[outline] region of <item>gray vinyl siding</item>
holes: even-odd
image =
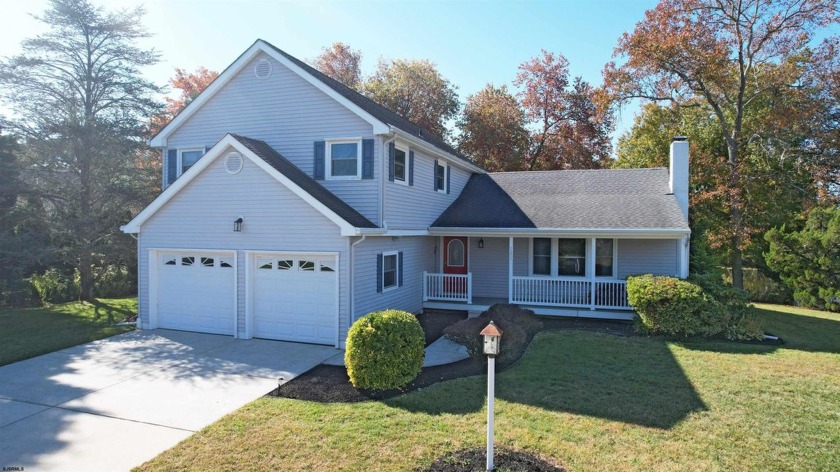
[[[245,311],[246,251],[266,251],[335,252],[339,253],[339,314],[340,336],[343,341],[349,326],[349,257],[346,237],[342,237],[336,225],[253,163],[247,159],[241,172],[232,176],[224,168],[224,161],[220,158],[193,180],[142,225],[139,237],[139,307],[141,327],[149,327],[149,248],[162,248],[235,250],[237,255],[237,329],[239,337],[245,335]],[[245,219],[241,233],[233,233],[233,221],[239,217]]]
[[[313,143],[318,140],[341,138],[374,138],[371,125],[317,88],[267,55],[260,54],[168,137],[167,148],[211,147],[229,132],[264,141],[308,174],[313,173]],[[374,160],[374,180],[323,180],[322,184],[374,223],[379,224],[379,187],[378,179],[381,174],[381,139],[375,139]],[[253,70],[254,62],[266,57],[272,62],[273,72],[267,80],[256,79]]]
[[[451,205],[463,189],[469,179],[471,172],[450,164],[450,194],[434,191],[434,164],[435,158],[413,148],[415,154],[413,187],[388,180],[387,169],[385,175],[385,212],[384,219],[390,229],[426,229]]]
[[[651,273],[649,274],[674,276],[678,275],[678,248],[679,240],[665,239],[644,240],[640,239],[620,239],[617,244],[618,250],[618,278],[625,278],[630,275]]]
[[[422,311],[422,271],[434,271],[435,261],[435,237],[401,237],[395,240],[390,237],[374,237],[369,238],[355,246],[353,280],[355,317],[358,318],[373,311],[393,308],[415,313]],[[391,251],[403,251],[403,285],[380,293],[377,292],[377,254]]]
[[[508,266],[509,260],[508,255],[509,243],[508,238],[484,238],[484,248],[478,248],[479,237],[471,237],[469,247],[469,270],[472,276],[473,297],[508,298]]]

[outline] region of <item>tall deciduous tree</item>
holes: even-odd
[[[125,263],[134,256],[134,240],[120,233],[119,226],[130,218],[129,209],[146,196],[136,181],[137,170],[135,160],[138,150],[144,146],[143,138],[148,135],[148,117],[159,109],[153,97],[160,89],[142,78],[139,69],[158,62],[157,52],[140,48],[136,43],[147,35],[141,24],[143,9],[107,13],[86,0],[52,0],[48,10],[37,18],[49,28],[47,32],[22,43],[23,54],[0,62],[0,92],[19,118],[12,123],[12,128],[24,141],[25,172],[22,177],[45,211],[31,217],[48,219],[53,247],[51,253],[57,261],[72,265],[80,272],[81,299],[93,299],[95,283],[109,265]]]
[[[612,130],[612,120],[608,110],[596,107],[595,90],[580,77],[570,80],[568,60],[562,55],[543,50],[541,54],[521,64],[514,84],[522,89],[518,96],[528,122],[530,133],[530,143],[526,159],[528,170],[576,168],[598,168],[609,156],[611,148],[609,135]]]
[[[744,132],[744,122],[747,111],[769,96],[784,94],[790,86],[798,83],[807,69],[802,63],[814,31],[836,21],[836,2],[831,0],[663,0],[648,12],[632,33],[625,33],[620,39],[615,53],[626,61],[621,65],[609,63],[604,71],[605,86],[619,102],[637,98],[659,101],[670,101],[679,105],[700,106],[717,119],[727,150],[726,204],[729,217],[728,235],[734,286],[743,288],[742,259],[745,237],[742,165],[741,153],[752,137]]]
[[[459,109],[458,97],[455,86],[441,75],[435,64],[427,60],[408,60],[398,59],[390,61],[380,60],[375,72],[363,86],[363,91],[368,97],[412,121],[416,124],[442,138],[449,138],[449,131],[446,126],[447,121],[456,117]]]
[[[336,42],[327,48],[323,48],[319,56],[313,61],[312,65],[321,72],[334,79],[355,90],[359,90],[362,82],[360,65],[362,57],[361,51],[357,50],[353,50],[350,46],[342,42]]]
[[[163,127],[218,77],[219,73],[208,69],[204,67],[200,67],[192,72],[188,72],[180,68],[175,68],[175,74],[170,80],[170,86],[175,90],[175,95],[164,97],[166,104],[164,110],[152,118],[151,127],[151,134],[153,135],[160,131]]]
[[[458,123],[460,134],[458,138],[458,150],[471,157],[476,164],[491,172],[522,170],[525,164],[524,160],[528,147],[528,132],[525,127],[524,114],[515,96],[509,93],[506,86],[496,87],[489,83],[485,88],[467,98],[466,104]]]

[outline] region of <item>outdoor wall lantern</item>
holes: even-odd
[[[484,242],[483,238],[480,238],[478,242],[478,248],[484,248]]]
[[[491,321],[480,333],[484,340],[483,347],[484,354],[488,356],[488,373],[487,377],[488,381],[487,388],[488,397],[487,420],[487,440],[486,463],[486,471],[494,471],[494,407],[495,357],[500,353],[500,340],[503,332]]]
[[[242,230],[243,219],[244,218],[240,217],[234,221],[234,232],[241,232]]]

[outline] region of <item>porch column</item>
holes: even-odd
[[[589,238],[589,242],[588,253],[586,259],[586,272],[590,287],[590,310],[595,310],[595,295],[596,291],[595,282],[595,272],[596,242],[596,238]]]
[[[509,237],[509,248],[508,261],[509,265],[508,270],[508,284],[509,288],[508,299],[508,303],[512,303],[513,297],[513,248],[514,243],[513,237]]]

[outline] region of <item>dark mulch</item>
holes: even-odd
[[[459,362],[438,366],[423,368],[419,376],[408,385],[400,389],[381,391],[364,390],[353,387],[349,380],[345,367],[339,366],[320,365],[271,391],[267,396],[288,398],[325,403],[349,403],[388,399],[447,380],[485,374],[487,369],[485,359],[479,360],[470,358]],[[628,322],[569,318],[546,318],[540,318],[543,322],[543,330],[571,329],[604,332],[620,335],[633,335],[633,324]],[[427,345],[439,338],[446,327],[466,317],[462,312],[441,313],[437,311],[433,313],[428,311],[418,317],[425,330],[428,325]],[[500,372],[510,367],[519,361],[533,338],[539,331],[527,333],[527,338],[522,350],[506,360],[497,362],[495,371]],[[430,332],[437,333],[431,342]]]
[[[526,452],[506,449],[497,449],[493,455],[495,470],[499,471],[546,472],[564,472],[565,468],[555,465],[544,459]],[[486,452],[484,448],[473,448],[449,453],[439,458],[428,468],[423,470],[427,472],[476,472],[485,471],[486,461]]]
[[[426,346],[431,344],[442,336],[445,328],[457,322],[467,318],[467,313],[462,311],[444,310],[425,310],[423,313],[416,316],[424,331]]]

